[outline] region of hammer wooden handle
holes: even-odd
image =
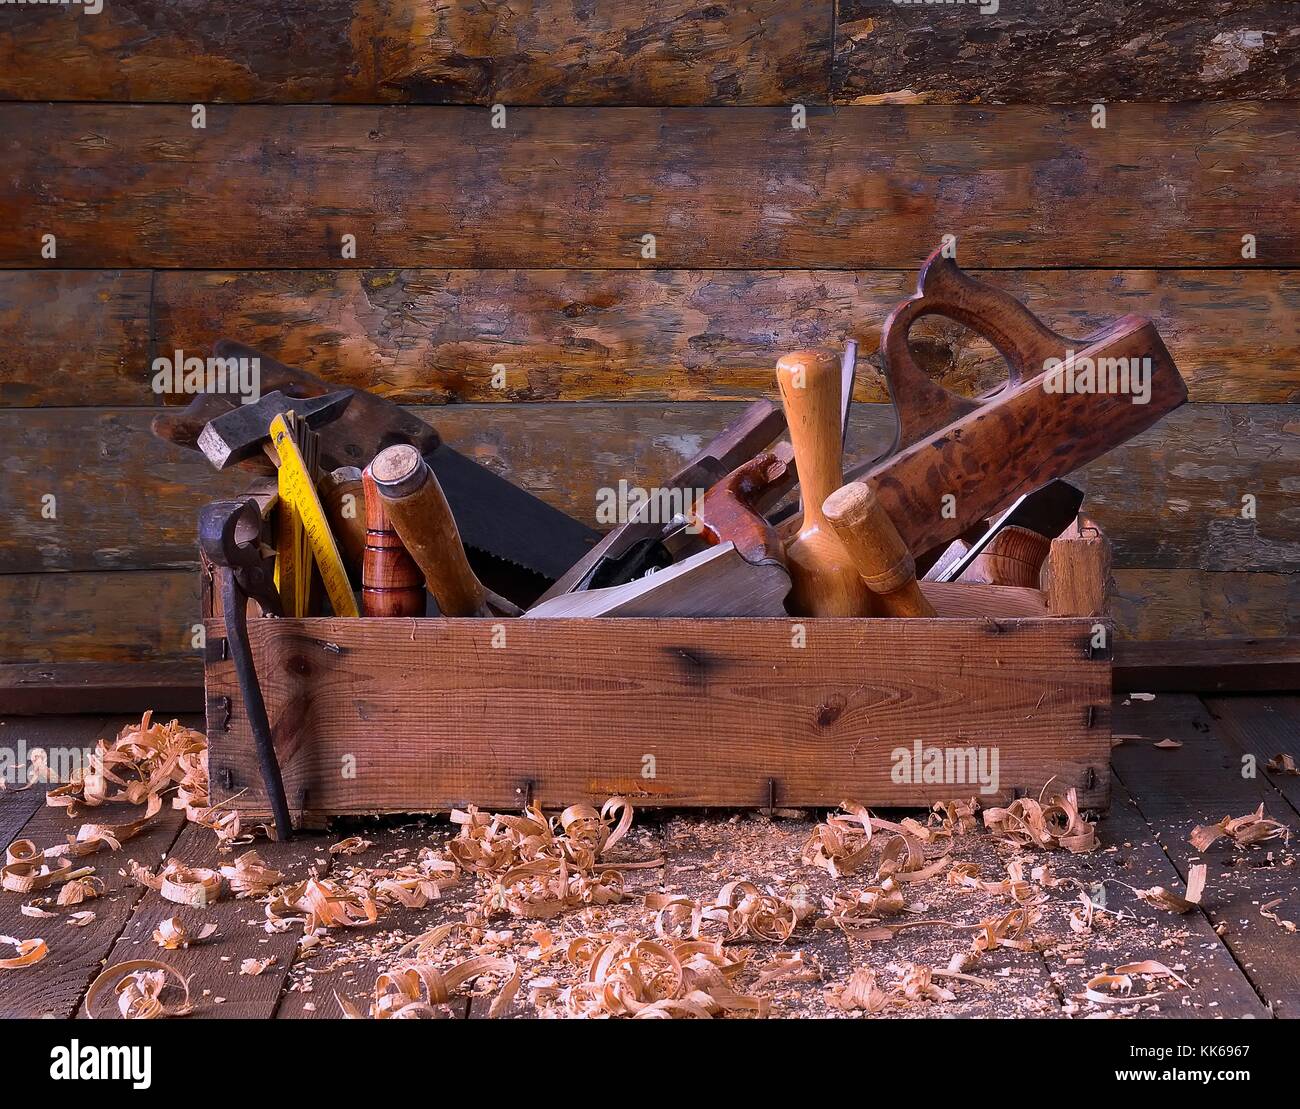
[[[822,616],[865,616],[871,613],[871,595],[844,546],[823,515],[822,502],[842,484],[841,373],[836,357],[828,351],[799,351],[781,356],[776,371],[800,482],[804,513],[798,534],[787,545],[786,552],[792,583],[789,608],[793,615]]]
[[[424,577],[393,526],[385,504],[368,467],[362,474],[365,511],[365,531],[362,570],[362,615],[374,617],[423,617],[426,609]]]
[[[388,517],[411,557],[424,575],[429,590],[434,596],[442,615],[450,617],[488,616],[487,592],[469,565],[456,523],[438,480],[416,448],[400,443],[379,453],[368,469]]]
[[[862,580],[877,595],[880,607],[886,615],[900,617],[934,617],[936,613],[921,591],[917,581],[915,560],[873,490],[860,483],[849,483],[827,497],[823,505],[824,514],[851,557]]]

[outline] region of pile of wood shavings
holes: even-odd
[[[229,895],[263,902],[268,931],[303,925],[303,939],[288,980],[291,993],[309,994],[322,978],[333,984],[321,1002],[350,1016],[419,1017],[458,1015],[482,998],[488,1014],[636,1018],[796,1015],[1044,1015],[1051,1011],[1110,1016],[1195,1004],[1196,975],[1186,964],[1190,934],[1159,929],[1151,941],[1174,955],[1134,958],[1153,922],[1105,908],[1095,865],[1084,854],[1097,846],[1094,829],[1068,792],[981,813],[974,799],[939,802],[925,820],[886,821],[849,802],[819,825],[752,817],[633,827],[631,805],[614,797],[600,810],[577,804],[551,819],[533,806],[520,815],[455,812],[456,837],[429,836],[429,846],[399,849],[375,867],[357,862],[374,844],[355,835],[336,844],[307,877],[281,874],[249,850],[218,869],[197,871],[176,861],[139,879],[182,904],[201,905]],[[104,885],[69,860],[117,848],[153,820],[165,795],[229,846],[239,834],[237,818],[207,809],[205,747],[201,733],[152,723],[148,714],[111,744],[99,744],[94,772],[50,795],[71,814],[112,800],[144,805],[144,816],[121,826],[89,825],[50,850],[15,843],[6,860],[6,877],[26,890],[57,885],[94,898]],[[143,961],[108,968],[122,1016],[150,1018],[190,1012],[189,983],[164,964]],[[1203,895],[1205,871],[1196,867],[1186,892],[1120,884],[1158,913],[1190,913]],[[1286,836],[1261,810],[1205,830],[1245,847]],[[0,967],[30,966],[48,953],[43,941],[11,940],[19,955]],[[154,942],[173,950],[208,938],[162,927]],[[444,923],[414,934],[391,924],[431,911]],[[673,846],[669,863],[661,855],[664,834]]]

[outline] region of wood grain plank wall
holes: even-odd
[[[1300,263],[1300,199],[1294,186],[1300,120],[1292,104],[1237,103],[1115,106],[1104,129],[1092,126],[1087,108],[930,106],[810,110],[806,129],[794,129],[784,108],[522,108],[509,111],[505,129],[493,129],[490,112],[481,109],[331,106],[213,106],[197,131],[185,106],[18,104],[0,105],[0,153],[17,188],[0,193],[0,268],[37,266],[44,235],[56,236],[61,267],[298,268],[310,267],[912,268],[949,233],[958,236],[958,260],[975,267],[1239,267],[1245,234],[1256,236],[1256,265],[1288,266]],[[356,237],[355,259],[343,256],[345,234]],[[654,259],[645,257],[647,235],[654,235]]]
[[[771,365],[782,349],[857,339],[864,357],[852,443],[864,451],[889,428],[875,352],[882,318],[911,289],[917,264],[943,233],[957,235],[959,260],[1024,299],[1054,328],[1078,336],[1126,311],[1154,318],[1188,380],[1192,404],[1080,476],[1117,549],[1113,605],[1121,629],[1144,638],[1300,634],[1300,288],[1299,25],[1281,0],[1139,0],[922,6],[872,0],[608,6],[565,0],[437,5],[424,0],[280,0],[251,6],[228,0],[116,0],[95,17],[64,6],[0,6],[0,442],[7,446],[0,487],[10,526],[0,537],[0,660],[143,659],[189,655],[198,601],[192,541],[196,506],[239,483],[148,438],[151,358],[235,335],[342,384],[366,386],[416,409],[467,451],[581,518],[591,518],[595,488],[621,479],[649,482],[678,463],[746,400],[772,394]],[[919,360],[949,387],[972,393],[997,382],[1001,362],[985,341],[946,321],[926,321],[913,332]],[[57,496],[55,521],[39,513],[44,492]],[[356,258],[341,257],[342,234],[357,235]],[[492,104],[506,104],[505,129],[492,128]],[[206,105],[206,128],[192,127],[193,104]],[[495,365],[507,369],[505,390],[489,386]]]
[[[1300,77],[1300,30],[1294,3],[1283,0],[1195,0],[1194,4],[1145,0],[1002,0],[971,5],[897,3],[893,0],[839,0],[835,38],[834,99],[851,103],[1068,103],[1293,98]]]
[[[19,20],[0,9],[0,99],[192,102],[519,104],[650,104],[657,105],[826,103],[834,10],[828,0],[811,3],[766,0],[714,3],[668,0],[650,5],[549,0],[475,0],[446,4],[425,0],[278,0],[183,0],[161,5],[143,0],[108,0],[101,15],[77,20],[55,10],[34,9]]]

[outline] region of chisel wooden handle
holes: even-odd
[[[424,575],[429,590],[434,596],[442,615],[452,617],[489,615],[486,590],[469,565],[456,523],[439,482],[416,447],[399,443],[380,452],[370,465],[369,472],[387,514],[409,554]]]
[[[325,514],[338,546],[344,564],[354,585],[361,583],[367,525],[364,516],[364,491],[361,471],[355,467],[340,467],[322,476],[318,483],[318,491]]]
[[[841,377],[838,361],[831,352],[814,350],[786,354],[778,361],[776,371],[800,482],[804,513],[798,534],[787,544],[786,555],[792,581],[789,610],[795,615],[822,616],[863,616],[871,614],[871,596],[846,549],[823,515],[822,502],[842,484]]]
[[[362,571],[362,611],[365,616],[375,617],[424,616],[426,608],[424,578],[418,566],[403,544],[389,517],[385,503],[376,486],[368,467],[363,476],[365,519],[365,536]]]
[[[862,580],[877,596],[880,608],[886,615],[898,617],[932,617],[937,614],[918,586],[914,558],[873,491],[862,483],[849,483],[826,498],[823,508],[826,517],[851,557]]]

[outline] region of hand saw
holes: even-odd
[[[1082,466],[1143,431],[1187,400],[1186,386],[1150,319],[1128,315],[1084,340],[1071,340],[1050,330],[1010,294],[965,275],[954,262],[936,251],[921,270],[917,294],[894,309],[881,331],[881,354],[898,425],[894,444],[884,457],[852,467],[846,476],[870,485],[914,556],[940,547],[989,517],[1008,502]],[[932,313],[955,319],[992,343],[1008,363],[1009,379],[1001,389],[981,399],[960,397],[930,379],[912,358],[907,335],[914,321]]]
[[[441,483],[476,571],[500,583],[493,587],[519,593],[510,599],[527,604],[546,583],[555,580],[596,545],[599,534],[444,444],[435,429],[392,402],[366,390],[356,389],[344,413],[318,431],[323,469],[330,470],[345,466],[365,467],[383,448],[400,442],[417,446]],[[333,392],[333,386],[315,375],[283,364],[241,343],[222,339],[213,350],[218,358],[260,358],[260,388],[264,393],[278,389],[291,396],[314,397]],[[204,427],[212,418],[234,407],[238,398],[199,393],[186,409],[161,412],[153,421],[153,433],[166,440],[193,450]],[[502,574],[511,566],[528,571],[536,580],[506,584]]]

